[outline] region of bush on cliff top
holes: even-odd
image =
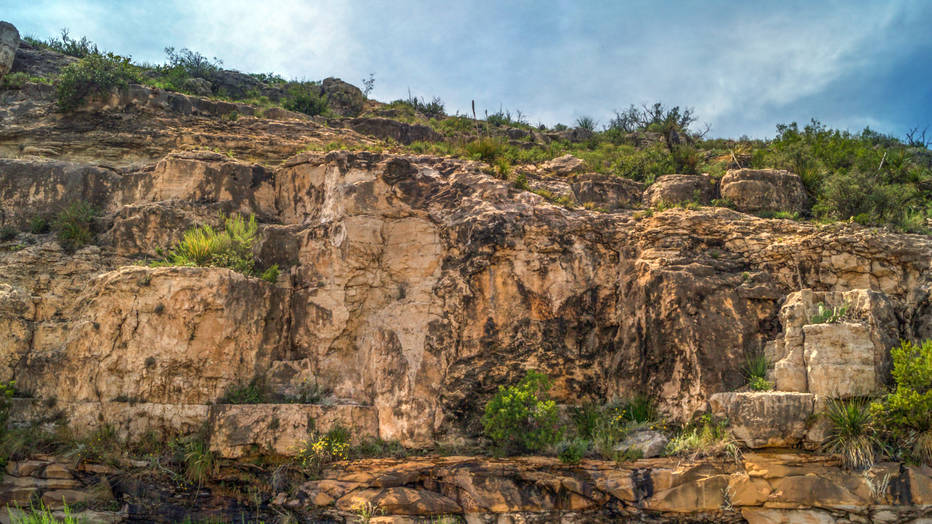
[[[486,405],[482,421],[485,434],[500,452],[537,452],[560,441],[562,434],[555,402],[546,398],[551,385],[549,377],[533,370],[529,370],[523,379],[516,385],[506,387],[500,386],[498,392]]]
[[[126,87],[128,83],[137,80],[136,74],[129,58],[109,53],[105,55],[99,54],[89,54],[77,62],[64,67],[56,83],[58,105],[61,110],[66,112],[75,110],[88,96],[106,94],[118,88]]]

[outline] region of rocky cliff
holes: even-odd
[[[796,445],[810,438],[817,397],[863,395],[885,387],[890,341],[932,337],[932,239],[841,223],[828,225],[763,218],[719,206],[646,212],[638,208],[670,200],[693,187],[726,194],[745,211],[806,206],[805,189],[788,173],[734,172],[712,191],[709,180],[678,175],[648,189],[595,174],[578,177],[565,190],[594,209],[560,206],[493,176],[484,164],[452,158],[358,151],[377,142],[371,124],[336,123],[134,86],[64,115],[54,109],[51,87],[29,82],[23,89],[0,91],[0,226],[14,232],[0,244],[0,375],[32,398],[17,399],[14,420],[48,420],[60,415],[79,433],[113,426],[124,439],[209,429],[211,448],[222,457],[237,458],[258,452],[289,455],[313,429],[341,426],[413,448],[475,440],[481,407],[498,386],[516,382],[528,368],[543,371],[554,380],[553,397],[564,406],[640,394],[651,396],[670,420],[685,422],[698,412],[724,412],[736,423],[736,435],[750,447]],[[354,497],[377,503],[399,515],[528,513],[546,522],[565,511],[579,521],[656,513],[675,518],[785,522],[788,507],[814,522],[881,517],[874,506],[891,506],[890,519],[919,515],[929,500],[928,472],[891,466],[894,477],[912,479],[887,495],[877,495],[857,477],[783,456],[768,467],[702,464],[683,473],[670,463],[588,466],[564,473],[535,461],[477,465],[467,460],[426,460],[380,481],[383,464],[348,465],[278,504],[348,510]],[[282,269],[271,283],[222,268],[148,266],[195,224],[219,225],[221,212],[255,215],[260,224],[257,260]],[[50,218],[76,200],[95,207],[94,242],[74,251],[49,232],[28,230],[32,220]],[[262,383],[270,398],[288,398],[309,382],[325,393],[325,404],[224,405],[224,394],[248,383]],[[778,394],[729,393],[745,385],[741,370],[750,354],[771,354]],[[855,303],[851,322],[829,328],[806,325],[816,303]],[[306,152],[337,139],[354,151]],[[530,183],[554,186],[543,166]],[[850,383],[844,391],[823,387],[845,375]],[[825,484],[825,492],[803,490],[801,481]]]

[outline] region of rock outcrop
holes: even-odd
[[[709,204],[716,195],[716,182],[707,175],[673,174],[659,176],[647,189],[644,194],[644,203],[648,206],[653,207],[662,204],[673,205],[692,202],[703,205]]]
[[[731,201],[738,210],[752,213],[773,212],[783,211],[801,213],[805,211],[808,201],[808,195],[798,175],[783,170],[767,169],[739,169],[728,171],[721,180],[720,191],[723,198]]]
[[[0,79],[12,69],[14,58],[19,45],[19,34],[16,28],[8,22],[0,21]]]

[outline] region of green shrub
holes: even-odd
[[[230,387],[219,402],[223,404],[258,404],[266,401],[267,393],[263,384],[259,381],[254,379],[247,384],[237,384]]]
[[[313,475],[319,474],[320,470],[327,464],[335,461],[346,460],[349,456],[350,433],[347,429],[337,426],[326,433],[304,441],[297,450],[295,458],[296,463]]]
[[[83,201],[75,201],[59,213],[53,225],[59,240],[66,248],[75,249],[90,243],[93,239],[93,225],[97,212],[91,205]]]
[[[248,275],[254,275],[255,263],[254,246],[258,229],[254,214],[247,219],[240,214],[233,214],[224,218],[224,229],[218,232],[208,225],[196,227],[185,232],[183,239],[170,250],[165,260],[152,264],[158,266],[199,266],[224,267]]]
[[[292,84],[288,89],[285,97],[283,101],[283,107],[288,110],[302,113],[312,116],[320,115],[326,113],[328,109],[328,103],[327,96],[321,93],[319,84],[312,82]]]
[[[66,66],[62,69],[56,84],[58,105],[61,110],[66,112],[74,110],[89,96],[109,93],[118,88],[123,88],[130,82],[137,81],[137,77],[130,63],[130,59],[110,53],[106,55],[92,54],[88,55],[77,62]]]
[[[10,226],[3,226],[0,230],[0,242],[4,242],[9,241],[15,239],[18,234],[17,230]]]
[[[875,424],[894,448],[907,457],[917,460],[929,460],[929,433],[932,429],[932,340],[927,340],[918,345],[905,341],[891,350],[891,358],[893,365],[892,374],[895,383],[894,390],[870,405],[870,412]],[[919,456],[911,456],[918,451]]]
[[[500,386],[497,393],[486,405],[482,422],[485,434],[500,452],[530,452],[539,451],[559,441],[562,434],[555,402],[546,398],[551,384],[547,375],[529,370],[524,378],[516,385],[506,387]]]
[[[478,140],[472,141],[465,146],[465,151],[468,157],[472,159],[490,163],[503,154],[504,150],[504,146],[502,142],[496,139],[485,137]]]
[[[48,222],[45,218],[40,216],[37,216],[30,219],[29,225],[29,229],[32,234],[41,234],[48,233],[50,229],[50,226]]]
[[[260,277],[261,279],[274,284],[277,282],[280,272],[278,265],[274,264],[268,268],[262,273]]]
[[[826,415],[832,425],[829,436],[823,444],[823,449],[827,452],[840,455],[844,466],[851,469],[867,469],[874,464],[875,450],[880,444],[871,425],[871,417],[868,404],[860,400],[843,401],[835,399],[831,399],[828,404]]]
[[[639,395],[628,401],[620,400],[615,400],[600,406],[588,404],[573,409],[572,414],[576,429],[577,437],[589,441],[593,450],[605,460],[626,460],[634,457],[626,455],[615,450],[616,446],[625,438],[632,429],[643,427],[658,421],[659,415],[654,404],[648,396]]]
[[[670,455],[687,457],[693,460],[698,458],[724,455],[737,461],[742,454],[738,445],[728,433],[726,421],[718,420],[707,414],[703,416],[697,421],[684,427],[682,431],[671,439],[667,445],[666,452]]]
[[[78,58],[83,58],[92,55],[99,55],[100,53],[96,45],[84,36],[79,40],[71,39],[68,28],[61,29],[60,38],[51,38],[40,45],[63,54]]]
[[[561,462],[568,464],[577,464],[584,458],[590,447],[590,441],[579,438],[573,439],[561,442],[558,446],[558,456]]]

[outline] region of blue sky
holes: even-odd
[[[289,78],[314,80],[335,75],[359,86],[364,75],[375,74],[374,98],[387,101],[407,96],[442,97],[449,112],[466,111],[474,98],[480,111],[521,110],[532,123],[571,123],[584,114],[606,124],[615,109],[657,101],[694,108],[701,121],[711,124],[712,136],[773,136],[776,123],[819,119],[831,126],[859,130],[866,126],[899,136],[912,127],[932,124],[932,1],[747,2],[695,1],[663,2],[581,1],[352,1],[290,2],[269,0],[97,1],[0,0],[0,18],[12,22],[23,34],[46,38],[66,26],[74,37],[85,35],[101,47],[142,61],[163,62],[165,46],[185,47],[223,59],[225,66],[249,72],[275,72]]]

